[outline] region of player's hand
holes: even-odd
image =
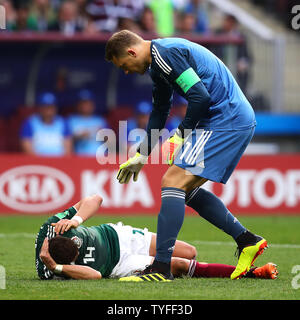
[[[118,181],[122,184],[125,183],[127,184],[130,180],[133,174],[133,180],[137,182],[138,176],[138,175],[143,166],[147,161],[148,157],[141,154],[137,152],[135,156],[128,159],[125,163],[121,164],[118,172],[117,177]]]
[[[162,148],[162,156],[163,162],[169,165],[170,167],[174,162],[174,158],[176,154],[179,150],[184,142],[184,139],[180,137],[176,132],[174,135],[169,138],[163,143]]]
[[[48,238],[46,237],[41,248],[39,256],[42,262],[46,265],[47,269],[51,270],[52,271],[55,269],[56,265],[55,261],[54,261],[49,252],[49,245]]]
[[[78,221],[73,219],[69,220],[70,219],[62,219],[56,223],[51,223],[51,225],[55,227],[55,232],[58,236],[58,234],[62,234],[72,228],[76,228],[79,226],[79,222]]]

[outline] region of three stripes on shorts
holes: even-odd
[[[199,137],[196,141],[191,150],[189,150],[191,145],[190,141],[186,143],[182,154],[180,157],[181,161],[185,156],[185,162],[189,165],[194,165],[199,156],[203,150],[205,145],[211,136],[213,132],[214,131],[206,131],[201,129],[201,133]],[[196,130],[196,136],[198,136],[197,129]]]

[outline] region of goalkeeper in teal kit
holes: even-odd
[[[106,45],[106,60],[123,69],[126,74],[133,73],[143,74],[149,72],[153,82],[152,98],[154,107],[149,118],[146,137],[137,149],[136,155],[121,165],[117,177],[120,183],[128,183],[133,175],[134,182],[138,179],[138,175],[159,138],[158,132],[164,128],[172,103],[172,96],[174,91],[185,98],[188,103],[185,117],[177,129],[175,134],[164,142],[162,148],[163,160],[170,166],[162,178],[161,189],[161,208],[158,216],[157,235],[157,252],[153,264],[144,270],[144,274],[160,274],[170,280],[174,279],[170,270],[170,263],[176,239],[184,219],[185,205],[190,206],[208,221],[231,236],[237,243],[239,255],[238,263],[230,279],[238,279],[248,272],[255,260],[267,246],[267,242],[264,238],[249,231],[234,217],[217,197],[200,187],[208,180],[225,184],[229,178],[253,136],[256,123],[253,110],[228,68],[214,55],[208,50],[200,45],[180,38],[169,38],[146,41],[133,32],[123,30],[112,35]]]

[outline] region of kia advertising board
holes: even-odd
[[[49,213],[63,210],[77,202],[83,197],[97,193],[104,197],[101,212],[106,213],[130,214],[143,213],[156,213],[160,192],[160,178],[165,170],[166,166],[145,166],[145,170],[141,172],[137,182],[132,182],[127,185],[121,185],[117,180],[118,165],[99,165],[95,158],[76,157],[54,158],[36,157],[16,155],[1,155],[0,159],[1,163],[0,180],[0,213],[26,213],[30,214]]]
[[[9,207],[18,211],[33,212],[51,211],[64,205],[70,201],[74,194],[74,184],[71,178],[61,170],[51,167],[43,165],[27,165],[23,166],[18,166],[8,170],[0,176],[0,196],[1,202]]]
[[[165,165],[147,164],[140,173],[137,183],[132,181],[127,185],[119,184],[116,178],[119,165],[105,164],[100,165],[95,158],[68,157],[64,158],[49,158],[25,156],[17,155],[1,155],[0,184],[0,214],[24,213],[28,214],[51,213],[63,210],[75,203],[81,198],[96,193],[101,195],[104,200],[99,214],[158,214],[160,207],[160,190],[161,178],[167,168]],[[277,156],[244,156],[226,185],[207,182],[204,187],[219,196],[234,214],[300,214],[300,155],[279,155]]]

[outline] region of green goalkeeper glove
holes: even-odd
[[[135,156],[128,159],[125,163],[121,164],[117,175],[117,178],[120,184],[126,184],[130,181],[132,174],[133,176],[133,180],[137,182],[138,176],[138,175],[143,166],[147,161],[148,157],[141,154],[137,152]]]
[[[184,142],[184,139],[180,137],[176,132],[174,135],[169,138],[163,143],[162,148],[162,158],[164,162],[170,166],[173,164],[175,155],[179,150]]]

